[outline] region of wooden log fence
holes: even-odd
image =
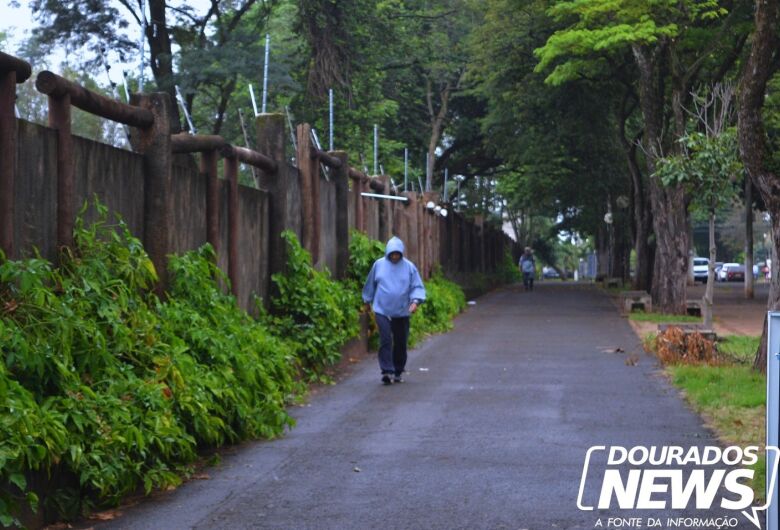
[[[14,203],[16,170],[17,134],[16,120],[14,110],[16,95],[16,84],[25,82],[31,75],[32,69],[30,64],[18,58],[0,52],[0,250],[8,256],[14,256],[15,246],[13,223],[15,207]]]
[[[426,279],[438,263],[454,273],[489,272],[497,268],[509,243],[506,235],[479,222],[473,224],[452,210],[445,219],[427,205],[441,201],[438,195],[398,192],[387,175],[371,176],[349,166],[347,152],[325,152],[313,146],[309,124],[296,127],[298,168],[291,168],[287,163],[285,119],[283,114],[262,114],[256,118],[257,138],[256,149],[234,146],[218,135],[171,134],[171,101],[167,93],[133,94],[128,105],[96,93],[49,71],[38,73],[35,85],[49,99],[49,126],[57,132],[56,240],[59,247],[72,245],[76,192],[73,137],[71,131],[71,106],[131,127],[132,146],[143,158],[144,189],[143,198],[143,242],[160,276],[159,293],[167,287],[166,260],[175,247],[174,238],[177,229],[173,221],[173,154],[200,153],[200,175],[206,179],[206,239],[218,253],[227,253],[228,274],[235,296],[242,292],[240,268],[241,187],[238,182],[239,162],[260,169],[260,186],[269,198],[262,223],[267,223],[267,249],[268,269],[263,279],[270,293],[270,275],[283,269],[287,258],[281,231],[299,225],[303,246],[311,252],[314,262],[323,265],[322,248],[326,249],[336,277],[343,277],[348,269],[350,213],[354,228],[382,240],[399,234]],[[0,248],[9,258],[20,254],[14,239],[17,136],[17,122],[14,114],[15,86],[31,77],[31,65],[17,58],[0,52]],[[227,189],[227,245],[220,242],[221,199],[218,160],[221,156]],[[404,202],[364,196],[368,192],[405,198]],[[331,240],[322,240],[326,219]],[[292,177],[297,174],[299,188],[294,189]],[[321,174],[320,167],[327,167],[327,175]],[[320,187],[327,185],[328,195]]]

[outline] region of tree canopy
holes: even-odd
[[[220,133],[235,144],[252,143],[252,127],[242,128],[237,114],[251,115],[249,84],[259,97],[266,32],[271,36],[269,110],[290,112],[292,121],[310,121],[324,140],[328,134],[328,93],[335,94],[335,146],[350,153],[352,165],[371,168],[374,124],[380,128],[380,165],[399,182],[403,174],[404,148],[409,149],[410,181],[441,191],[446,170],[450,176],[448,191],[454,206],[466,215],[482,215],[491,223],[511,225],[521,242],[552,248],[573,240],[581,251],[594,250],[600,254],[601,274],[632,276],[636,287],[650,289],[662,311],[682,311],[686,296],[685,278],[689,260],[691,216],[710,184],[695,181],[713,168],[695,166],[708,156],[736,158],[736,123],[732,117],[721,140],[703,140],[701,127],[693,117],[696,92],[720,82],[737,82],[747,60],[749,37],[756,26],[751,2],[716,0],[447,0],[433,3],[426,0],[213,0],[200,10],[183,1],[141,0],[33,0],[30,4],[40,25],[25,49],[42,54],[58,44],[73,50],[68,67],[82,71],[81,79],[98,79],[102,53],[138,57],[141,31],[155,89],[173,94],[177,84],[200,132]],[[763,112],[768,147],[777,143],[780,117],[775,78],[764,79],[767,95]],[[775,147],[764,160],[775,169]],[[131,89],[138,88],[138,74],[129,75]],[[547,252],[550,261],[569,252]]]

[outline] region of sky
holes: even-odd
[[[29,7],[30,2],[26,0],[17,0],[17,6],[11,6],[9,2],[0,0],[0,31],[7,34],[8,40],[1,51],[14,55],[24,40],[28,39],[33,29],[38,26]],[[60,69],[60,65],[66,61],[66,51],[60,48],[54,50],[53,54],[49,57],[47,65],[32,65],[34,70],[40,69],[44,66],[56,72]],[[120,69],[135,70],[139,68],[139,62],[123,64],[119,62],[118,58],[109,56],[107,59],[112,66],[119,66]],[[107,84],[108,74],[101,73],[96,80],[102,84]],[[121,83],[121,76],[116,70],[111,77],[114,83]],[[140,38],[140,31],[131,26],[130,30],[135,30]],[[146,73],[147,78],[151,73]]]
[[[38,26],[29,7],[29,0],[18,0],[14,3],[7,0],[0,0],[0,32],[6,33],[9,38],[2,48],[3,52],[14,55],[23,41],[30,36],[32,29]],[[119,71],[125,70],[137,72],[139,65],[139,61],[121,63],[117,57],[108,56],[108,60],[112,67],[112,82],[121,83]],[[48,67],[56,72],[67,57],[65,49],[58,49],[50,58]],[[196,8],[200,12],[204,12],[210,4],[209,0],[185,0],[181,2]],[[133,20],[128,29],[129,34],[133,40],[138,41],[140,37],[140,30]],[[147,66],[145,75],[146,79],[150,79],[151,73]],[[115,1],[120,12],[124,12],[125,8]],[[97,82],[106,83],[107,79],[98,78]],[[148,47],[146,54],[148,61]],[[12,7],[12,3],[18,4]],[[36,64],[32,68],[36,70]]]
[[[12,49],[8,50],[4,49],[3,52],[14,52],[19,43],[29,34],[29,30],[35,25],[32,19],[32,14],[27,6],[28,2],[24,0],[19,0],[19,7],[15,7],[9,6],[10,2],[0,2],[0,32],[4,32],[8,34],[11,39]]]

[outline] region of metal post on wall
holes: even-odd
[[[249,86],[249,90],[251,102],[252,104],[255,117],[257,117],[259,114],[257,107],[256,99],[255,96],[252,84],[251,83],[247,86]]]
[[[378,174],[378,161],[379,139],[379,128],[378,124],[374,124],[374,141],[373,164],[373,174],[376,175]]]
[[[142,25],[142,30],[139,43],[140,65],[139,70],[138,89],[139,93],[143,93],[145,81],[144,75],[145,67],[145,46],[148,21],[146,17],[146,0],[140,0],[140,9]]]
[[[404,148],[404,186],[403,191],[406,192],[408,191],[408,148]]]
[[[264,67],[263,74],[263,86],[261,106],[261,113],[264,114],[267,112],[268,79],[268,71],[270,55],[270,34],[266,34],[265,47]]]
[[[780,312],[770,311],[767,320],[768,324],[767,351],[767,392],[766,415],[766,444],[767,448],[766,461],[766,477],[767,497],[766,526],[767,530],[780,530],[778,519],[778,492],[775,484],[776,480],[778,452],[776,448],[780,445]]]
[[[329,91],[329,151],[334,151],[334,93],[332,87]]]

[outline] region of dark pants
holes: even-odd
[[[392,374],[399,375],[404,371],[407,359],[407,344],[410,322],[409,317],[398,317],[390,318],[384,315],[378,314],[374,314],[380,335],[380,345],[378,354],[380,367],[382,374]]]
[[[526,290],[533,290],[534,274],[535,273],[529,272],[524,272],[523,275],[523,281],[525,289]]]

